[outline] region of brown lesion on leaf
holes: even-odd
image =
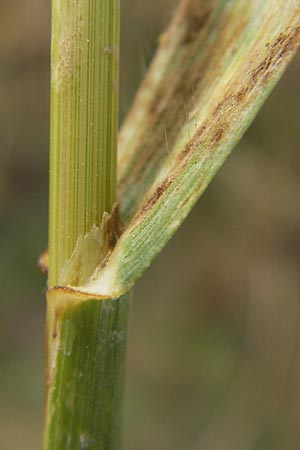
[[[204,28],[210,18],[215,6],[215,0],[210,0],[209,5],[207,1],[203,0],[182,0],[175,15],[168,29],[160,36],[159,41],[160,46],[163,47],[168,46],[174,37],[174,33],[177,34],[177,27],[184,26],[184,33],[181,39],[181,44],[188,44],[194,41],[200,30]]]
[[[182,42],[183,45],[191,44],[193,42],[198,38],[200,32],[205,26],[208,23],[213,11],[213,7],[206,8],[202,5],[200,8],[197,4],[190,12],[186,17],[186,31],[183,37]]]
[[[245,29],[248,19],[247,15],[228,31],[226,27],[226,15],[219,17],[215,26],[218,32],[215,39],[207,43],[199,56],[198,44],[205,34],[205,25],[210,21],[215,9],[215,2],[211,2],[209,9],[206,2],[188,0],[183,6],[167,32],[168,37],[176,36],[176,26],[182,19],[184,31],[181,38],[187,43],[179,48],[179,54],[174,56],[173,69],[155,88],[151,99],[147,104],[147,110],[142,133],[130,149],[130,158],[125,162],[126,169],[121,171],[121,175],[118,186],[119,196],[127,220],[133,217],[144,194],[150,187],[155,178],[156,169],[167,159],[182,131],[187,122],[192,121],[196,112],[195,104],[199,102],[203,91],[217,70],[223,55],[231,47],[233,52],[237,51],[235,44]],[[144,83],[146,90],[153,80],[149,76]],[[165,38],[162,47],[167,45]],[[169,43],[172,45],[172,38]]]
[[[254,69],[251,76],[254,84],[258,82],[259,77],[264,76],[266,82],[269,74],[272,73],[272,69],[284,58],[288,57],[298,49],[300,45],[300,26],[299,26],[292,29],[287,32],[281,32],[273,44],[267,43],[266,46],[269,52],[268,56]]]
[[[152,208],[153,208],[155,204],[159,201],[164,194],[172,183],[173,180],[172,177],[168,177],[158,186],[157,186],[153,193],[146,201],[142,207],[137,213],[135,220],[144,215],[148,211]]]
[[[273,43],[268,42],[268,46],[264,46],[268,53],[261,54],[260,59],[253,52],[250,56],[250,60],[249,64],[244,66],[242,71],[237,73],[235,77],[231,80],[223,94],[223,98],[212,109],[204,121],[173,162],[171,172],[167,174],[165,179],[157,186],[151,196],[146,199],[144,205],[139,208],[133,220],[134,223],[140,222],[161,198],[171,185],[174,180],[181,176],[178,174],[183,170],[197,152],[202,148],[202,153],[199,153],[199,157],[206,159],[208,154],[220,148],[221,143],[228,135],[236,119],[254,103],[254,96],[257,96],[269,81],[275,71],[279,71],[279,65],[283,63],[285,59],[290,57],[300,45],[300,27],[296,27],[284,33],[280,33]],[[155,106],[153,103],[151,113],[156,114]],[[186,202],[183,202],[181,206],[184,206]],[[187,88],[183,88],[184,93]]]
[[[222,138],[225,133],[225,128],[223,123],[218,129],[214,130],[214,133],[212,134],[211,143],[213,145],[218,145]]]
[[[226,92],[224,92],[224,98],[216,106],[206,120],[204,125],[199,128],[191,141],[187,143],[185,147],[178,156],[177,163],[180,163],[182,169],[182,161],[186,162],[190,157],[190,153],[197,150],[205,140],[206,146],[206,150],[210,151],[218,146],[225,135],[233,120],[239,113],[247,109],[258,85],[262,88],[266,85],[275,70],[278,70],[278,65],[282,63],[285,58],[289,58],[300,46],[300,27],[296,27],[288,32],[279,34],[272,44],[268,42],[268,54],[258,63],[253,63],[254,67],[246,68],[245,72],[241,72],[238,77],[232,80]]]

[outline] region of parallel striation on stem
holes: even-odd
[[[119,0],[52,0],[51,96],[50,167],[50,210],[49,233],[49,286],[59,284],[62,268],[73,252],[79,236],[83,236],[92,230],[93,225],[99,226],[104,212],[110,212],[116,197],[116,158],[118,119],[119,75]]]

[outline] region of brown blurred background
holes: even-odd
[[[125,450],[299,450],[300,446],[300,222],[300,56],[298,56],[244,138],[206,192],[180,231],[135,288],[130,327],[127,379],[124,418]],[[37,256],[47,244],[50,1],[43,0],[1,0],[0,9],[0,143],[0,264],[1,303],[0,332],[0,448],[4,450],[38,450],[42,449],[45,280],[36,267]],[[176,0],[128,0],[122,3],[121,117],[127,112],[135,91],[154,52],[157,36],[172,14]]]

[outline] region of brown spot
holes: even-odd
[[[213,145],[217,145],[222,138],[224,134],[224,129],[221,125],[219,128],[215,130],[212,137],[211,142]]]
[[[207,125],[202,125],[197,131],[191,140],[187,143],[183,149],[179,154],[175,166],[177,166],[182,170],[186,165],[189,159],[191,154],[198,149],[205,134],[207,129]]]
[[[186,32],[184,36],[182,41],[183,45],[186,45],[191,43],[199,37],[199,33],[202,28],[204,28],[210,17],[213,9],[209,9],[202,11],[202,7],[200,11],[195,10],[197,11],[195,11],[187,17]],[[199,5],[197,8],[199,9]]]
[[[252,71],[251,76],[253,82],[257,83],[260,77],[263,77],[265,82],[267,82],[272,71],[278,64],[284,58],[289,57],[293,52],[299,48],[300,44],[300,27],[297,27],[289,32],[285,33],[281,32],[273,44],[268,43],[268,48],[270,52],[266,58]]]
[[[137,219],[148,211],[153,208],[155,204],[156,204],[166,191],[168,189],[172,182],[172,178],[168,177],[159,185],[151,196],[146,202],[143,206],[141,210],[137,213],[136,218]]]
[[[52,335],[53,339],[56,339],[58,335],[58,322],[60,314],[59,311],[56,311],[55,315],[53,331]]]
[[[250,83],[248,84],[243,86],[234,96],[234,100],[235,100],[237,104],[239,104],[243,103],[243,102],[248,93],[251,92],[252,88]]]
[[[110,250],[112,250],[115,246],[123,231],[123,227],[120,216],[119,204],[115,204],[110,215],[109,215],[107,220],[104,223],[104,236],[106,236],[109,249]]]
[[[163,111],[168,107],[166,106],[162,107],[162,101],[163,99],[165,104],[165,102],[166,86],[162,85],[157,91],[150,105],[149,106],[149,114],[153,116],[157,116],[158,114],[162,114],[166,111]]]

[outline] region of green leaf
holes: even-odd
[[[186,0],[181,3],[169,28],[161,37],[158,52],[142,85],[120,134],[120,150],[118,168],[118,186],[121,209],[126,227],[103,270],[97,270],[87,284],[78,288],[79,292],[108,297],[116,297],[130,288],[144,272],[178,228],[234,147],[241,138],[288,65],[300,44],[300,12],[299,3],[292,0],[240,0],[206,1]]]

